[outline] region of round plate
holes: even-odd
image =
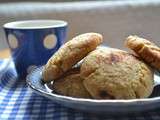
[[[153,93],[150,98],[141,99],[123,100],[100,100],[90,99],[76,98],[65,96],[59,95],[55,93],[51,93],[46,87],[44,83],[42,81],[42,72],[43,66],[32,71],[27,77],[27,82],[31,89],[35,91],[35,92],[52,100],[55,102],[64,106],[80,110],[88,112],[104,114],[123,114],[131,112],[137,112],[154,109],[155,108],[160,107],[160,93],[157,91],[160,91],[160,87],[157,85],[154,89]],[[155,78],[160,80],[159,76],[155,76],[157,77]]]

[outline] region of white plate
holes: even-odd
[[[41,67],[32,71],[27,77],[27,82],[31,89],[35,91],[35,92],[52,100],[55,102],[64,106],[80,110],[88,112],[103,114],[125,114],[131,112],[137,112],[149,110],[159,107],[160,107],[160,86],[158,85],[155,86],[153,93],[150,98],[141,99],[123,100],[100,100],[90,99],[76,98],[65,96],[59,95],[55,93],[51,93],[50,90],[48,90],[42,80],[42,76],[41,74],[43,67]],[[157,84],[160,79],[160,77],[156,75],[155,75],[156,80]]]

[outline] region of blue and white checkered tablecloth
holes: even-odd
[[[0,60],[0,120],[6,120],[4,119],[15,120],[22,120],[20,119],[29,120],[80,120],[96,120],[98,119],[103,120],[101,119],[110,120],[117,120],[115,119],[122,120],[160,120],[160,109],[156,109],[152,111],[148,112],[141,113],[135,114],[130,114],[123,116],[100,116],[93,114],[85,113],[75,110],[64,107],[61,105],[57,104],[53,101],[41,96],[34,93],[28,88],[25,82],[25,80],[18,80],[17,77],[14,67],[13,63],[12,62],[8,65],[8,69],[5,71],[4,66],[7,60]]]

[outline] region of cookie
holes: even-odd
[[[102,44],[102,35],[101,35],[97,33],[84,33],[86,34],[82,34],[74,38],[63,45],[49,60],[45,66],[43,71],[42,74],[44,81],[44,82],[48,82],[52,80],[55,80],[65,73],[68,70],[79,61],[84,58],[87,54],[95,49],[101,42]]]
[[[90,94],[88,92],[85,88],[83,84],[83,79],[80,75],[80,71],[79,68],[74,68],[70,70],[58,80],[54,81],[53,86],[53,90],[57,93],[62,95],[74,97],[81,98],[91,98]]]
[[[83,78],[83,83],[85,87],[92,97],[96,99],[126,99],[143,98],[148,97],[152,92],[154,83],[153,78],[153,73],[149,66],[147,65],[142,61],[136,57],[124,51],[118,49],[102,47],[100,47],[93,51],[87,56],[84,59],[81,66],[81,71],[80,73]]]
[[[160,48],[153,43],[148,40],[141,38],[137,36],[130,36],[126,39],[126,43],[125,43],[127,47],[131,49],[142,58],[143,58],[144,61],[153,67],[160,71]]]

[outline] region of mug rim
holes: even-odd
[[[68,25],[69,24],[65,21],[61,20],[53,20],[45,19],[42,19],[38,20],[30,20],[16,21],[11,22],[7,23],[4,24],[3,27],[9,29],[21,29],[25,30],[32,29],[42,29],[53,28],[64,27]],[[22,24],[30,23],[34,24],[32,23],[38,23],[38,22],[42,24],[43,23],[48,23],[48,25],[40,26],[15,26],[17,25],[21,25],[19,24],[23,25]]]

